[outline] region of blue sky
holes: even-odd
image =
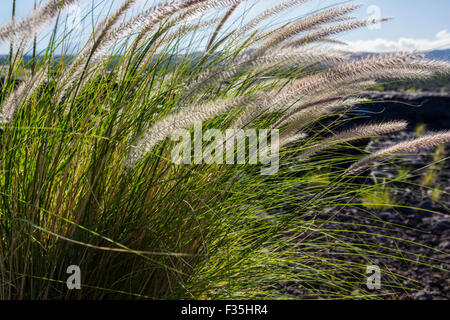
[[[394,19],[382,24],[379,29],[370,29],[366,28],[343,35],[339,38],[349,42],[351,51],[387,51],[419,49],[417,50],[446,49],[450,48],[450,0],[367,0],[361,2],[365,5],[355,14],[359,17],[369,17],[379,13],[383,16],[393,17]],[[330,5],[337,2],[336,0],[312,0],[308,3],[290,10],[278,19],[278,23]],[[119,4],[121,0],[86,0],[83,2],[89,6],[93,3],[99,5],[96,15],[105,15],[109,6]],[[23,17],[32,10],[34,0],[17,0],[17,17]],[[0,23],[9,21],[10,17],[12,0],[0,0],[2,5],[0,13]],[[274,4],[276,0],[260,0],[255,7],[255,13],[263,10]],[[6,53],[8,45],[2,45],[0,49],[0,53]],[[141,0],[142,4],[155,2],[157,0]],[[73,12],[75,8],[70,8],[69,12]],[[245,10],[245,4],[240,10]]]

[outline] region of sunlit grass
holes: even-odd
[[[49,44],[38,60],[36,78],[28,78],[29,91],[15,89],[14,79],[28,67],[17,61],[9,83],[2,87],[2,112],[13,110],[12,117],[3,122],[0,144],[0,299],[68,299],[141,298],[164,299],[310,298],[349,299],[396,298],[399,292],[409,291],[402,284],[402,277],[383,266],[385,292],[371,292],[365,286],[365,267],[381,256],[415,263],[400,250],[358,240],[365,232],[335,219],[341,208],[360,207],[377,210],[397,206],[388,191],[389,181],[363,184],[355,181],[364,177],[347,175],[346,168],[361,157],[347,151],[362,151],[352,145],[353,140],[370,138],[391,130],[380,125],[362,126],[332,140],[343,120],[324,121],[339,114],[330,110],[346,107],[347,97],[364,88],[367,78],[371,78],[372,65],[387,65],[384,76],[392,75],[390,56],[363,60],[370,66],[361,80],[353,65],[340,67],[340,53],[335,57],[331,49],[318,52],[331,61],[304,61],[303,53],[286,60],[274,55],[280,47],[246,61],[244,53],[251,52],[272,34],[254,31],[234,39],[237,30],[224,28],[228,8],[217,5],[219,20],[203,15],[188,28],[183,16],[171,21],[175,14],[191,12],[176,1],[177,9],[142,31],[132,24],[118,27],[107,18],[92,36],[94,43],[88,42],[86,52],[67,53],[66,59],[55,59],[67,34],[60,34],[56,24]],[[202,123],[204,131],[212,128],[226,130],[252,107],[266,106],[243,124],[265,130],[298,105],[311,108],[338,94],[343,95],[325,111],[308,109],[307,117],[299,109],[294,122],[285,122],[280,131],[304,132],[307,137],[292,141],[281,149],[279,172],[272,176],[261,176],[261,165],[210,165],[204,164],[176,165],[170,157],[175,143],[168,138],[172,128],[148,151],[139,141],[157,135],[151,127],[175,114],[191,116],[192,108],[242,98],[256,103],[242,103],[228,111],[207,117]],[[79,265],[82,271],[82,290],[67,290],[66,283],[68,265]],[[307,78],[321,73],[325,67],[335,71],[336,83],[323,87],[329,79]],[[133,33],[104,47],[110,31],[129,30]],[[130,153],[144,149],[142,156],[131,165],[127,165]],[[389,229],[378,228],[373,235],[389,238]],[[435,67],[434,63],[419,60],[420,68]],[[290,29],[285,26],[274,31],[288,36]],[[301,294],[287,293],[287,285],[295,287]],[[333,208],[329,217],[323,217],[326,208]],[[205,43],[211,43],[208,53],[203,51]],[[404,123],[392,123],[395,130]],[[237,27],[242,19],[238,17],[234,21]],[[336,226],[323,226],[331,220]],[[283,103],[275,110],[270,110],[277,103]],[[339,79],[346,71],[349,78]],[[399,56],[398,62],[409,60]]]

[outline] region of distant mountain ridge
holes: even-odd
[[[431,59],[441,60],[450,61],[450,49],[445,49],[443,50],[439,50],[425,51],[425,54],[426,58]],[[368,52],[362,52],[360,53],[356,53],[352,56],[356,58],[362,57],[365,57],[371,55],[375,55],[378,53]]]
[[[435,59],[442,60],[450,61],[450,49],[447,49],[443,50],[437,50],[431,51],[426,53],[427,58],[431,59]]]
[[[450,49],[445,49],[443,50],[435,50],[426,52],[426,57],[430,59],[436,59],[441,60],[450,61]],[[8,63],[8,55],[0,55],[0,65],[4,65]],[[23,60],[25,64],[31,63],[32,58],[31,54],[26,56],[24,56]],[[364,52],[362,53],[352,55],[355,57],[363,57],[368,55],[375,54],[373,53],[368,52]],[[69,56],[65,58],[68,60],[74,56]],[[61,56],[57,56],[54,58],[59,59],[60,57]]]

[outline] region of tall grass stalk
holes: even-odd
[[[92,35],[73,54],[59,57],[59,50],[67,35],[56,26],[47,47],[32,60],[33,72],[20,84],[11,79],[3,84],[0,111],[2,122],[0,148],[0,299],[202,298],[375,298],[379,296],[364,287],[366,265],[385,255],[412,264],[397,247],[385,248],[376,244],[356,243],[341,232],[359,233],[343,223],[338,230],[324,227],[323,208],[339,207],[371,189],[348,176],[347,167],[353,173],[371,162],[405,149],[416,150],[448,141],[448,133],[441,133],[382,151],[357,162],[360,157],[345,152],[355,140],[403,129],[406,123],[369,124],[336,133],[349,104],[366,103],[356,93],[379,79],[429,78],[450,71],[449,63],[425,59],[417,53],[382,54],[355,60],[329,43],[339,42],[327,36],[361,26],[346,22],[356,5],[335,6],[297,19],[273,29],[261,26],[264,21],[306,1],[281,1],[246,24],[238,15],[238,5],[254,4],[255,1],[182,0],[158,3],[132,15],[133,1],[124,1],[118,11],[97,24]],[[199,120],[204,129],[254,128],[259,129],[279,128],[283,147],[280,152],[280,170],[274,176],[262,176],[258,165],[193,164],[177,166],[170,156],[176,144],[169,137],[177,129],[191,130]],[[15,37],[28,40],[75,1],[49,0],[23,20],[0,27],[0,42]],[[383,296],[392,296],[415,288],[403,288],[401,277],[383,268]],[[67,290],[67,269],[70,265],[79,265],[82,272],[82,290]],[[416,262],[439,268],[439,261],[424,262],[418,258]],[[287,284],[298,289],[296,295],[285,289]],[[20,59],[9,67],[16,69],[23,65]],[[379,230],[379,237],[389,237],[387,230]]]

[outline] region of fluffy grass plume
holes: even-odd
[[[409,263],[421,263],[440,269],[440,261],[427,260],[393,246],[388,248],[342,235],[347,231],[357,235],[359,231],[341,223],[338,228],[324,227],[323,209],[349,203],[371,187],[353,181],[345,175],[398,152],[416,151],[450,141],[447,131],[400,144],[361,159],[345,152],[357,140],[404,129],[406,122],[370,123],[350,129],[335,131],[352,104],[367,103],[357,92],[380,80],[428,79],[450,73],[450,63],[426,59],[417,52],[376,55],[353,60],[333,36],[368,24],[350,19],[358,4],[335,5],[272,27],[271,20],[307,0],[272,1],[274,6],[248,20],[242,11],[258,10],[258,0],[182,0],[150,2],[138,12],[136,0],[121,1],[116,10],[97,22],[80,45],[71,45],[70,31],[60,27],[67,6],[83,1],[47,0],[25,19],[0,26],[0,41],[14,40],[29,45],[36,31],[53,25],[46,48],[32,60],[32,73],[20,55],[11,66],[11,76],[2,84],[0,114],[2,126],[0,144],[0,299],[68,299],[139,298],[171,299],[262,298],[379,298],[365,287],[365,266],[385,256]],[[273,176],[260,175],[262,164],[240,163],[236,165],[212,164],[177,165],[170,158],[176,144],[170,137],[179,128],[191,132],[198,121],[204,129],[280,129],[280,170]],[[383,290],[378,295],[392,298],[418,289],[403,285],[402,277],[383,268]],[[82,272],[81,290],[67,290],[65,282],[69,265],[79,265]],[[97,7],[107,13],[110,1],[97,1]],[[295,287],[299,293],[281,289],[287,283]],[[377,235],[389,237],[388,230],[380,229]],[[22,69],[26,79],[17,77]]]

